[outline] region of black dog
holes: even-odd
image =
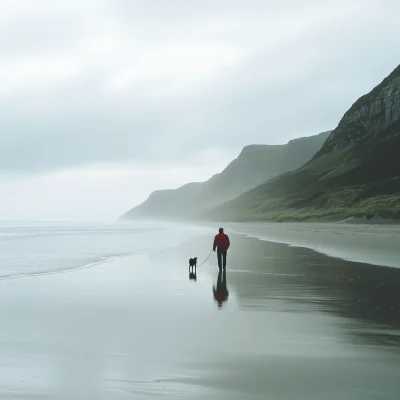
[[[191,268],[192,270],[197,268],[197,257],[193,257],[195,258],[190,258],[189,261],[189,272]]]

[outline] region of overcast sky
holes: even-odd
[[[400,2],[396,0],[278,0],[0,0],[0,220],[65,219],[73,220],[112,219],[146,198],[153,189],[175,187],[189,181],[206,179],[223,168],[246,145],[254,143],[283,143],[295,137],[311,135],[335,127],[343,114],[356,99],[376,85],[398,65],[400,51],[399,28]]]

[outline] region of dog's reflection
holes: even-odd
[[[197,281],[197,257],[193,258],[190,258],[189,261],[189,280],[192,280]]]
[[[195,268],[194,270],[190,271],[189,269],[189,280],[192,280],[197,281],[197,272]]]
[[[226,270],[223,271],[219,270],[218,279],[216,287],[214,286],[213,285],[213,290],[214,298],[217,302],[218,303],[218,307],[221,308],[224,302],[228,300],[229,293],[227,287],[226,274]]]

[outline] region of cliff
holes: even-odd
[[[318,135],[293,140],[284,145],[252,145],[244,147],[239,156],[234,160],[220,173],[215,175],[205,182],[190,183],[174,190],[164,190],[153,192],[145,202],[124,214],[121,218],[126,219],[136,218],[153,219],[186,219],[197,218],[206,214],[208,210],[220,205],[261,184],[270,178],[299,167],[312,157],[321,147],[330,132],[324,132]]]
[[[352,217],[369,219],[378,218],[400,219],[400,158],[398,154],[400,147],[400,65],[373,90],[356,101],[343,117],[338,126],[330,135],[322,147],[310,161],[296,170],[282,175],[242,195],[236,199],[210,212],[208,217],[236,220],[296,220],[330,218],[337,219]]]
[[[341,120],[338,126],[331,134],[321,149],[314,158],[317,158],[336,149],[342,149],[359,143],[363,143],[365,147],[376,139],[381,139],[384,133],[400,120],[400,65],[394,71],[369,93],[359,98],[345,114]]]

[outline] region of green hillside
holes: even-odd
[[[356,102],[344,116],[337,127],[331,134],[315,157],[297,170],[282,175],[242,195],[236,199],[221,206],[208,213],[208,217],[230,220],[275,220],[338,219],[350,217],[400,219],[400,65],[379,85]]]

